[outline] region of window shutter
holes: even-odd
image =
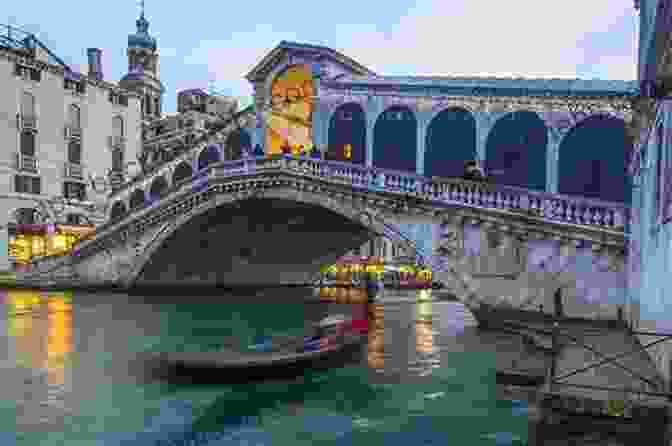
[[[31,177],[32,183],[32,193],[37,194],[41,194],[41,178],[39,177]]]
[[[128,106],[128,99],[126,95],[120,95],[119,98],[119,104],[123,105],[124,106]]]
[[[84,81],[80,81],[77,85],[77,91],[82,94],[86,92],[86,84]]]
[[[20,149],[22,154],[28,156],[35,156],[35,148],[34,133],[27,131],[21,132],[21,147]]]
[[[20,77],[22,74],[22,66],[17,63],[14,67],[14,75]]]

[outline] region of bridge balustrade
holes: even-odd
[[[456,205],[500,210],[522,214],[553,222],[596,226],[616,232],[623,232],[627,214],[627,206],[617,203],[608,203],[598,200],[547,193],[513,186],[469,181],[458,178],[437,180],[414,174],[352,164],[347,162],[321,160],[300,156],[282,155],[277,157],[251,157],[214,163],[187,179],[171,186],[162,199],[139,207],[136,212],[149,207],[161,206],[161,202],[174,196],[205,188],[212,179],[241,177],[269,170],[282,170],[296,173],[300,175],[377,192],[398,194],[420,200],[438,208]],[[130,215],[120,221],[109,221],[99,227],[96,233],[101,235],[112,230],[118,225],[122,225]],[[81,239],[82,246],[87,245],[87,240]]]

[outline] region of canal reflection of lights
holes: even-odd
[[[431,301],[432,297],[432,290],[430,289],[421,289],[420,291],[419,289],[418,302],[420,302]]]
[[[372,369],[382,371],[384,364],[384,329],[383,310],[381,306],[375,304],[371,306],[372,315],[370,315],[370,326],[367,349],[367,363]]]
[[[30,290],[9,290],[7,296],[7,304],[9,324],[7,334],[15,340],[17,359],[17,365],[24,366],[34,369],[47,369],[50,384],[59,385],[63,384],[65,379],[65,358],[72,350],[72,330],[70,297],[64,293],[51,293],[47,295],[41,295],[38,291]]]

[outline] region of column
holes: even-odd
[[[425,147],[427,128],[427,120],[426,113],[418,112],[417,114],[418,118],[417,141],[416,167],[416,171],[418,175],[424,175],[424,163]]]
[[[379,115],[381,108],[381,98],[377,97],[373,97],[366,105],[366,125],[367,129],[366,132],[366,158],[365,163],[366,167],[373,167],[373,155],[374,133],[375,120]]]
[[[482,111],[475,112],[476,124],[476,146],[477,156],[481,163],[485,162],[486,158],[486,145],[488,136],[497,119],[501,113],[494,113]]]
[[[558,193],[558,184],[559,148],[564,133],[559,129],[549,126],[547,132],[547,149],[546,154],[547,158],[546,169],[546,191],[552,193]]]

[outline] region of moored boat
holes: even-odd
[[[338,316],[325,319],[316,325],[313,333],[309,336],[294,338],[271,339],[261,345],[250,346],[248,350],[225,349],[211,352],[182,352],[154,354],[147,358],[153,376],[178,377],[187,375],[195,379],[203,373],[215,374],[216,378],[223,382],[233,382],[270,379],[301,375],[306,370],[330,368],[341,366],[362,351],[368,328],[368,321],[359,321]]]

